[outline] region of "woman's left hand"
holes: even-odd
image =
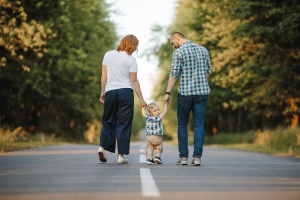
[[[100,100],[100,102],[104,103],[105,99],[105,93],[102,93],[99,100]]]
[[[140,100],[140,107],[142,108],[147,107],[147,103],[143,100]]]

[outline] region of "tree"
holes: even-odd
[[[24,85],[23,78],[29,74],[32,66],[30,62],[26,63],[26,57],[30,56],[37,60],[41,59],[47,51],[45,47],[46,42],[51,36],[51,30],[47,29],[40,23],[33,19],[29,19],[25,10],[20,1],[14,1],[4,0],[0,2],[1,18],[0,25],[1,23],[0,42],[0,57],[1,61],[0,65],[0,123],[12,126],[20,121],[19,110],[25,105],[19,102],[20,96],[19,87]]]
[[[42,47],[46,44],[47,34],[51,33],[51,30],[45,30],[43,25],[39,24],[34,20],[27,20],[27,14],[24,10],[23,6],[21,5],[21,1],[2,0],[0,3],[1,15],[1,22],[0,20],[1,28],[0,41],[1,55],[1,65],[2,69],[7,66],[7,62],[14,63],[14,66],[18,67],[22,67],[24,71],[29,71],[31,66],[25,66],[23,62],[24,58],[24,54],[29,51],[33,52],[37,57],[43,57],[43,51],[48,51]]]
[[[300,85],[299,78],[300,72],[299,67],[299,57],[300,15],[300,6],[299,1],[293,0],[284,0],[278,1],[272,0],[263,2],[251,0],[245,1],[236,1],[234,7],[231,6],[231,15],[233,19],[240,19],[245,22],[236,28],[234,34],[237,39],[248,37],[256,47],[257,50],[247,53],[251,55],[247,61],[243,63],[242,69],[248,74],[251,74],[254,79],[248,81],[248,84],[253,88],[251,92],[242,99],[242,105],[250,104],[254,105],[251,112],[263,116],[267,126],[273,127],[275,125],[289,123],[296,117],[297,118],[299,114],[300,93],[298,89]]]
[[[211,133],[218,131],[235,131],[240,132],[244,130],[269,127],[275,127],[279,125],[293,124],[294,127],[298,122],[299,110],[299,71],[298,67],[299,59],[299,4],[297,0],[283,1],[230,0],[199,0],[195,1],[189,0],[180,0],[176,9],[176,14],[173,24],[169,27],[168,32],[181,31],[191,40],[207,48],[210,53],[213,73],[209,81],[211,89],[206,114],[206,130]],[[169,42],[165,42],[160,48],[154,48],[154,52],[159,57],[161,74],[156,90],[160,90],[162,81],[167,80],[170,64],[166,60],[171,60],[170,50],[165,47]],[[171,98],[176,100],[176,94],[172,94]],[[174,118],[172,124],[177,123]]]
[[[45,45],[47,52],[40,60],[28,54],[24,59],[24,63],[31,63],[30,72],[23,76],[20,83],[14,83],[17,89],[13,93],[18,96],[15,104],[10,103],[11,96],[6,96],[7,102],[6,106],[12,104],[11,107],[15,107],[21,110],[18,118],[14,116],[14,121],[13,125],[21,125],[30,130],[42,131],[46,133],[56,133],[57,135],[83,139],[83,133],[94,121],[100,119],[102,106],[99,101],[100,89],[100,80],[102,59],[105,52],[114,47],[116,36],[114,25],[108,18],[108,7],[103,0],[81,1],[73,1],[69,0],[63,1],[55,0],[51,1],[33,0],[22,0],[22,4],[28,16],[28,20],[35,20],[44,26],[52,30],[52,37]],[[0,123],[5,124],[5,120]]]

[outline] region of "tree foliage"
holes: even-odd
[[[45,45],[47,37],[51,33],[51,29],[45,30],[44,26],[33,19],[28,21],[27,13],[24,11],[24,7],[21,5],[21,1],[12,1],[4,0],[0,2],[1,22],[0,20],[1,28],[0,42],[1,50],[1,67],[6,67],[8,62],[13,62],[15,67],[22,67],[24,71],[29,71],[30,67],[24,65],[23,61],[24,59],[24,54],[29,51],[33,52],[37,57],[42,57],[44,52],[48,50],[41,48]]]
[[[168,30],[169,34],[175,31],[183,32],[187,38],[207,48],[210,53],[213,73],[209,81],[211,89],[206,114],[206,132],[213,133],[220,131],[238,131],[282,125],[295,125],[299,116],[300,92],[299,48],[300,28],[300,6],[297,0],[283,0],[279,1],[273,0],[264,1],[252,0],[179,0],[174,20]],[[160,95],[164,92],[169,73],[172,51],[169,47],[169,40],[154,50],[160,61],[159,68],[162,74],[157,85]],[[175,129],[169,125],[177,123],[175,117],[171,117],[170,121],[166,123],[167,129]],[[175,88],[171,98],[176,100]],[[175,113],[177,108],[172,107]]]
[[[117,37],[114,25],[109,19],[108,5],[102,0],[77,1],[67,0],[63,1],[57,0],[50,1],[36,0],[21,0],[14,5],[11,1],[5,1],[2,5],[7,9],[3,11],[6,17],[1,25],[9,29],[26,31],[24,23],[9,23],[13,17],[18,18],[22,16],[28,16],[23,19],[35,24],[36,29],[32,28],[27,34],[32,40],[31,51],[22,51],[24,65],[31,69],[26,71],[18,71],[14,60],[20,59],[18,53],[13,60],[8,55],[8,51],[4,56],[1,52],[1,57],[7,60],[0,73],[1,91],[1,124],[13,127],[20,125],[31,131],[42,131],[48,133],[54,133],[74,138],[83,138],[83,133],[94,121],[101,119],[102,106],[99,102],[101,69],[103,56],[106,51],[113,48]],[[11,34],[8,41],[20,41],[19,36]],[[5,44],[1,44],[1,48],[6,48]],[[1,35],[5,34],[1,27]],[[29,49],[29,45],[22,44]],[[40,40],[34,39],[36,36]],[[21,45],[16,42],[16,46]]]

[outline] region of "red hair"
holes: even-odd
[[[127,52],[128,55],[131,55],[135,50],[136,52],[139,42],[139,41],[136,36],[135,36],[131,34],[130,34],[126,36],[121,40],[119,47],[118,45],[117,51],[123,51]]]

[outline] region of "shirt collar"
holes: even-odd
[[[187,41],[182,44],[192,43],[191,42],[190,40],[189,40],[185,40]]]

